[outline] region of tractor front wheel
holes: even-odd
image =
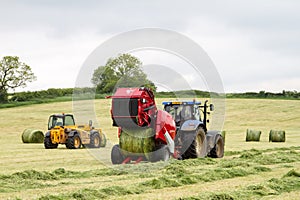
[[[119,145],[114,145],[111,152],[111,158],[112,164],[121,164],[124,160],[124,156],[123,156],[121,151]]]
[[[47,149],[53,149],[58,147],[58,144],[53,144],[50,137],[45,137],[44,140],[44,147]]]
[[[79,135],[77,134],[76,134],[72,137],[68,138],[66,145],[67,148],[70,149],[79,149],[81,146],[81,140]]]
[[[213,148],[210,153],[210,157],[215,158],[222,158],[224,155],[224,141],[221,135],[217,135],[216,138],[215,142],[216,141],[214,148]]]
[[[190,133],[185,133],[183,134],[181,139],[182,141],[185,145],[189,145],[186,150],[182,155],[183,160],[184,159],[195,158],[202,158],[206,156],[206,138],[204,129],[201,127],[199,127],[195,132],[191,143],[190,142],[191,140],[188,139],[192,138],[187,135],[183,135],[186,134],[192,134]]]

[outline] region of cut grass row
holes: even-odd
[[[39,189],[64,186],[73,184],[70,181],[74,179],[99,178],[110,177],[116,180],[124,180],[128,179],[133,180],[138,179],[139,181],[134,181],[130,184],[125,185],[117,185],[106,187],[106,186],[98,188],[84,187],[74,192],[70,192],[58,194],[42,195],[39,199],[89,199],[110,198],[114,196],[135,195],[133,194],[149,193],[154,190],[172,187],[176,188],[178,187],[200,183],[204,183],[254,175],[271,172],[273,168],[283,164],[288,168],[287,164],[300,163],[299,153],[294,150],[295,148],[281,150],[275,150],[267,152],[250,150],[248,151],[242,151],[235,157],[223,159],[209,159],[211,158],[186,160],[183,161],[173,160],[167,165],[161,169],[153,170],[157,164],[147,163],[139,165],[134,165],[118,166],[114,168],[109,168],[98,170],[93,170],[81,172],[69,171],[62,168],[50,172],[30,170],[14,173],[10,175],[0,175],[0,189],[1,193],[9,193],[23,191],[30,189]],[[292,170],[289,174],[293,177],[299,173]],[[228,194],[235,198],[240,197],[238,194]],[[265,158],[269,158],[266,163]],[[198,198],[197,196],[191,198]],[[270,165],[273,165],[271,169]],[[297,182],[294,184],[300,184]]]
[[[209,199],[210,200],[214,199],[223,200],[246,199],[260,199],[267,196],[277,196],[282,194],[300,190],[300,173],[292,169],[280,178],[273,178],[263,183],[250,185],[246,187],[235,190],[231,192],[226,192],[210,193],[212,192],[205,193],[201,193],[195,196],[180,198],[180,200],[205,200]]]

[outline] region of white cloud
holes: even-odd
[[[91,1],[43,1],[29,0],[27,1],[0,1],[0,56],[11,55],[18,55],[21,60],[32,66],[34,73],[38,76],[38,80],[22,90],[31,90],[44,89],[52,87],[73,87],[81,65],[90,53],[105,40],[121,32],[144,27],[158,27],[174,30],[186,35],[203,47],[215,64],[224,82],[225,90],[229,92],[236,91],[254,91],[265,90],[269,91],[300,90],[299,78],[300,74],[300,60],[299,56],[300,48],[300,22],[300,2],[292,1],[267,0],[241,1],[230,0],[224,1]],[[178,73],[184,73],[180,68],[183,64],[175,58],[167,62],[157,59],[153,63],[145,58],[145,62],[170,66],[177,66]],[[190,73],[186,73],[184,77],[190,77]],[[277,80],[281,80],[279,84]]]

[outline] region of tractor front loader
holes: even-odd
[[[75,125],[74,115],[70,114],[66,114],[62,113],[63,114],[55,114],[50,116],[48,122],[48,131],[45,135],[44,141],[44,145],[46,149],[50,149],[57,148],[59,144],[65,144],[68,149],[77,149],[82,146],[90,148],[94,148],[105,147],[106,143],[106,138],[104,134],[101,129],[95,129],[92,125],[92,121],[90,121],[88,125]]]

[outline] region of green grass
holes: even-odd
[[[45,131],[49,114],[73,111],[71,102],[66,102],[30,105],[22,107],[0,109],[0,199],[140,199],[177,199],[181,197],[185,199],[257,199],[261,198],[294,199],[299,196],[300,191],[299,186],[300,160],[300,134],[298,134],[300,114],[297,110],[300,106],[300,101],[229,99],[226,104],[226,118],[224,128],[226,132],[225,157],[221,159],[210,159],[171,160],[167,166],[163,163],[142,163],[138,165],[126,165],[107,167],[110,163],[110,157],[111,145],[117,141],[117,129],[111,126],[110,109],[110,100],[106,99],[81,101],[83,109],[85,105],[94,105],[97,120],[108,138],[108,147],[89,150],[85,149],[73,150],[66,149],[64,145],[60,145],[58,149],[48,150],[44,149],[43,144],[23,144],[21,138],[23,130],[27,128],[39,129]],[[286,131],[287,140],[283,143],[268,143],[268,134],[270,129],[282,129]],[[245,142],[247,128],[262,130],[261,142]],[[168,99],[157,99],[160,108],[160,102]]]

